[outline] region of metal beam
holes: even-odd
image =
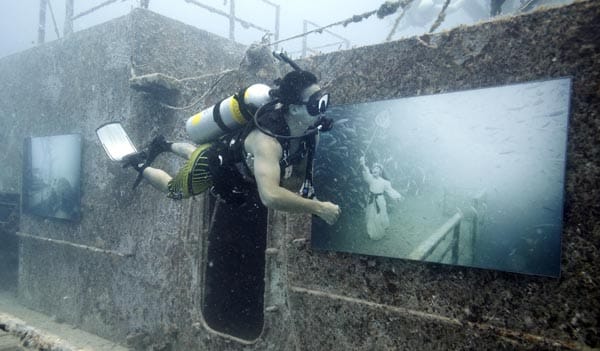
[[[46,14],[47,0],[40,0],[39,16],[38,33],[38,44],[43,44],[45,41],[45,36],[46,18]]]
[[[307,49],[308,51],[307,42],[307,34],[309,34],[308,29],[308,24],[320,29],[320,30],[317,31],[320,33],[325,32],[333,36],[342,40],[346,47],[346,49],[350,49],[350,41],[344,37],[341,36],[329,30],[325,29],[321,27],[317,24],[313,22],[304,19],[303,24],[303,36],[302,53],[302,57],[306,57]]]
[[[197,1],[193,0],[184,0],[187,2],[195,5],[205,9],[209,11],[220,15],[229,18],[230,16],[229,14],[223,11],[210,6],[205,5]],[[240,23],[243,27],[248,27],[256,29],[266,33],[270,33],[271,31],[269,30],[254,24],[246,21],[234,16],[235,17],[233,17],[235,21]]]
[[[47,0],[48,9],[50,10],[51,17],[52,19],[55,32],[57,38],[60,38],[60,35],[56,21],[53,9],[50,0]]]
[[[280,5],[274,3],[268,0],[260,0],[263,2],[275,8],[275,19],[274,40],[276,43],[279,39],[280,25]],[[277,51],[277,44],[274,45],[274,50]]]
[[[275,5],[276,6],[275,31],[275,35],[274,40],[276,43],[279,39],[280,27],[280,7],[279,5]],[[279,45],[275,44],[274,49],[277,50],[278,46]]]
[[[97,10],[101,8],[114,2],[119,1],[117,0],[108,0],[100,4],[85,11],[84,11],[77,15],[72,17],[72,20],[74,20],[84,16]]]
[[[73,33],[73,22],[74,4],[74,0],[66,0],[65,9],[65,19],[63,35],[67,36]]]
[[[235,40],[235,0],[230,0],[230,4],[229,23],[229,39],[231,40]]]

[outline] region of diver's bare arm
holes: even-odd
[[[281,148],[279,144],[276,140],[261,133],[261,135],[253,135],[247,144],[247,150],[254,154],[254,173],[260,197],[263,204],[269,208],[282,211],[308,213],[316,215],[324,219],[327,223],[332,224],[336,221],[340,213],[339,207],[333,203],[304,198],[293,192],[280,186],[280,174],[279,159],[281,156]]]

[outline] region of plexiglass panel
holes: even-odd
[[[558,276],[560,271],[560,240],[562,228],[564,177],[571,79],[560,79],[451,93],[333,107],[329,113],[337,122],[332,132],[322,134],[317,152],[315,182],[319,198],[333,201],[343,207],[339,222],[330,227],[318,218],[313,221],[312,242],[313,248],[502,270],[539,275]]]

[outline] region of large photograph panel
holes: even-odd
[[[560,79],[459,92],[334,107],[329,114],[337,121],[332,132],[322,134],[317,153],[315,181],[318,197],[340,204],[343,213],[337,224],[330,226],[318,219],[313,220],[312,242],[313,248],[477,267],[548,276],[558,276],[560,271],[560,238],[562,229],[564,175],[571,80]]]
[[[31,214],[74,221],[80,219],[80,187],[81,165],[81,136],[77,134],[55,136],[26,138],[24,144],[23,195],[23,211]]]

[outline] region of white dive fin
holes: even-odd
[[[123,157],[137,152],[136,148],[131,141],[122,126],[119,122],[109,122],[97,128],[96,133],[102,145],[110,159],[114,161],[122,161]]]

